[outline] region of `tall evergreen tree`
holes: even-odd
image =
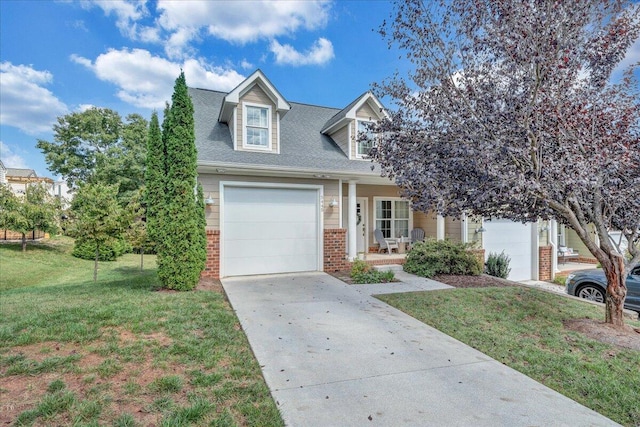
[[[161,210],[165,202],[166,183],[165,181],[167,173],[166,166],[166,152],[157,114],[154,110],[152,114],[148,132],[146,165],[145,176],[145,196],[146,208],[147,230],[149,239],[157,244],[161,241],[160,236],[160,224]]]
[[[193,105],[188,94],[184,72],[176,80],[171,106],[164,119],[162,139],[165,147],[166,188],[163,206],[158,217],[162,222],[160,230],[156,229],[155,236],[162,241],[158,247],[160,261],[158,268],[158,276],[165,287],[177,290],[191,290],[197,285],[201,272],[204,268],[206,257],[206,240],[204,226],[204,210],[201,200],[202,192],[197,190],[196,184],[197,172],[197,154],[195,146],[195,137],[193,113]]]

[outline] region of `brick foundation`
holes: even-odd
[[[220,230],[206,230],[207,242],[207,256],[205,268],[201,275],[202,278],[211,278],[220,279]]]
[[[346,243],[346,229],[324,229],[324,263],[323,267],[325,272],[333,272],[348,269],[350,264],[346,259],[345,253]]]
[[[538,276],[538,280],[544,281],[548,281],[552,279],[552,268],[553,246],[540,246],[539,249],[539,262],[538,260],[539,267]]]

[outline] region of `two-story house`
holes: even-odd
[[[204,276],[214,277],[307,271],[332,271],[345,268],[358,254],[378,250],[373,231],[378,228],[388,238],[408,237],[412,228],[422,228],[428,236],[477,243],[479,249],[483,247],[493,225],[469,218],[448,218],[412,211],[410,202],[402,198],[394,182],[380,176],[380,167],[366,158],[370,147],[358,141],[358,133],[367,131],[366,123],[382,119],[386,113],[380,101],[370,92],[366,92],[342,109],[289,102],[259,69],[229,93],[190,88],[189,93],[193,101],[199,178],[206,200],[208,259]],[[527,234],[520,244],[526,247],[518,276],[537,279],[539,239],[537,225],[525,226],[509,223],[505,232]],[[494,235],[505,234],[503,225]]]

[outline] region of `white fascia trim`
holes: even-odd
[[[350,120],[347,126],[348,126],[348,157],[351,161],[352,160],[354,159],[353,152],[353,148],[352,146],[353,144],[352,126]]]
[[[198,173],[213,173],[209,170],[203,170],[203,168],[219,169],[240,170],[248,172],[254,171],[259,172],[272,172],[278,174],[317,174],[330,175],[329,180],[345,179],[350,179],[383,178],[377,173],[367,173],[343,171],[334,171],[323,169],[301,168],[297,168],[282,166],[261,166],[253,164],[234,163],[224,162],[201,162],[197,163]],[[389,185],[397,185],[385,177],[383,181]]]
[[[276,154],[280,154],[281,143],[280,140],[280,112],[276,110],[276,147]]]
[[[238,104],[241,96],[255,84],[259,84],[260,86],[265,92],[274,102],[277,110],[283,112],[283,116],[291,107],[290,105],[286,100],[274,86],[269,81],[261,70],[257,70],[241,83],[225,97],[225,102],[228,102]]]
[[[369,92],[347,113],[346,117],[354,119],[356,118],[356,114],[358,109],[362,107],[365,103],[369,103],[369,104],[372,108],[378,117],[376,118],[379,120],[385,118],[390,118],[383,106],[371,92]],[[373,105],[371,105],[372,101]]]
[[[243,149],[247,150],[269,152],[273,151],[272,147],[273,143],[272,138],[272,105],[267,105],[259,104],[255,103],[243,102],[243,126],[242,133],[243,131],[242,145]],[[251,107],[262,108],[267,109],[268,113],[267,121],[268,123],[267,131],[268,133],[268,144],[266,147],[251,145],[247,145],[247,134],[246,130],[247,126],[247,107]]]
[[[238,130],[237,127],[237,104],[233,109],[233,113],[232,117],[233,123],[231,127],[232,127],[232,138],[234,150],[238,150],[237,137]]]

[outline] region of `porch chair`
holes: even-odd
[[[398,252],[399,246],[395,239],[388,239],[384,238],[382,231],[378,229],[374,229],[374,235],[376,240],[379,245],[379,253],[385,250],[391,255],[393,249],[396,249],[396,252]]]
[[[419,228],[415,228],[411,230],[411,237],[410,246],[411,246],[418,242],[423,242],[425,237],[425,233],[423,229]]]

